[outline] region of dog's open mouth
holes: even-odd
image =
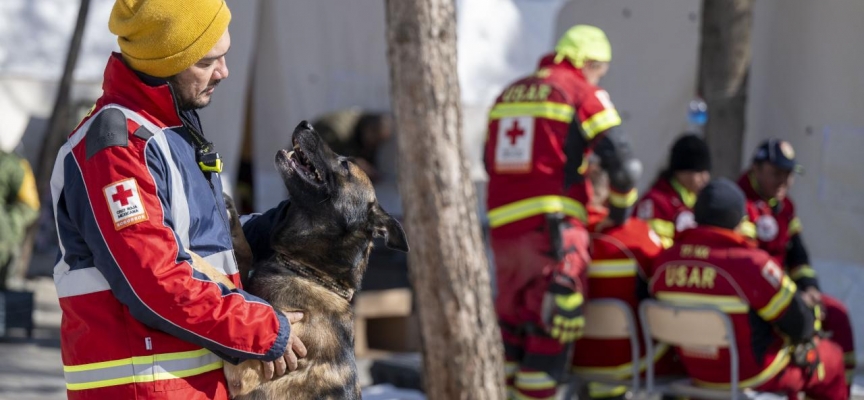
[[[323,179],[320,172],[309,159],[305,152],[302,149],[295,135],[292,141],[293,143],[293,150],[286,153],[286,157],[289,161],[292,167],[305,181],[319,185],[324,183]]]

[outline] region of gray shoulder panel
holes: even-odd
[[[109,108],[96,115],[86,134],[86,157],[88,160],[95,154],[101,150],[108,147],[117,146],[127,147],[128,143],[128,138],[127,121],[125,116],[122,111],[114,108]]]
[[[153,136],[154,136],[147,128],[142,125],[137,129],[136,130],[133,135],[138,138],[146,141],[147,140]]]

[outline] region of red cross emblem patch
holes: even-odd
[[[133,178],[130,178],[112,183],[104,187],[103,191],[111,213],[115,228],[117,230],[148,220],[148,216],[139,195],[137,181]]]

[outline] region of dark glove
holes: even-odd
[[[817,350],[818,337],[813,339],[795,346],[793,352],[793,361],[795,365],[801,367],[808,378],[809,379],[815,372],[820,381],[824,378],[825,372]]]
[[[579,339],[582,335],[585,322],[583,313],[584,295],[576,288],[576,283],[572,278],[559,274],[555,274],[544,297],[542,307],[542,317],[546,330],[551,337],[563,343],[569,343]]]

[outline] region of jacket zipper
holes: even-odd
[[[172,102],[177,115],[184,127],[189,130],[193,139],[199,147],[205,144],[203,133],[198,132],[192,125],[192,124],[187,122],[180,111],[176,101],[176,95],[171,84],[167,83],[172,96]],[[216,205],[220,204],[217,197],[216,198],[215,188],[212,182],[212,174],[209,178],[204,171],[201,171],[210,188]],[[230,226],[227,220],[224,212],[219,212],[223,225],[226,229],[230,238]]]

